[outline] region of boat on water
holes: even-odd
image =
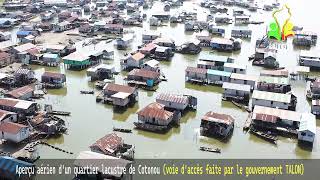
[[[199,148],[199,150],[209,152],[217,153],[221,153],[221,149],[217,148],[213,149],[215,148],[206,147],[202,146]]]
[[[94,94],[94,91],[87,91],[83,90],[79,92],[82,94]]]
[[[114,126],[113,131],[114,131],[126,133],[132,133],[132,130],[130,129],[116,128]]]
[[[271,133],[267,133],[260,131],[259,131],[255,129],[251,128],[250,131],[251,133],[263,139],[265,139],[265,140],[274,144],[278,144],[277,143],[278,138],[274,135],[269,134]]]

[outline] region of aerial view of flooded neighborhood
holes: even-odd
[[[0,89],[0,178],[15,179],[15,166],[31,167],[42,159],[117,159],[123,165],[129,164],[137,159],[298,159],[319,159],[320,118],[320,55],[317,35],[320,30],[320,21],[315,19],[320,3],[316,0],[301,1],[285,0],[0,0]],[[121,176],[109,174],[109,179],[121,179]],[[79,161],[74,161],[77,166],[84,165]]]

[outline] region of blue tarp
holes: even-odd
[[[17,34],[17,36],[27,36],[31,34],[33,32],[29,31],[18,31]]]

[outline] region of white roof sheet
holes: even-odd
[[[253,93],[252,98],[257,99],[272,101],[278,102],[289,103],[291,102],[291,95],[289,94],[285,94],[270,92],[254,90]]]
[[[232,89],[241,91],[245,91],[250,92],[251,88],[251,87],[250,85],[238,84],[234,83],[224,82],[222,88],[225,89]]]
[[[315,134],[316,134],[316,119],[314,115],[310,113],[302,113],[301,118],[299,129],[299,131],[309,131]]]
[[[129,95],[130,97],[130,93],[120,92],[119,92],[115,94],[110,97],[122,99],[124,99],[128,97]]]

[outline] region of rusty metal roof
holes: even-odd
[[[157,102],[159,100],[172,102],[181,104],[185,104],[188,103],[188,97],[182,95],[172,94],[166,93],[163,93],[159,94],[156,98]]]
[[[104,88],[104,91],[110,91],[119,92],[123,92],[132,94],[135,90],[135,88],[133,87],[128,86],[124,85],[116,84],[112,83],[108,83],[104,86],[103,90]]]
[[[187,72],[191,72],[199,74],[206,74],[207,73],[207,69],[192,67],[187,67],[185,71]]]
[[[57,78],[61,78],[61,79],[65,78],[65,75],[60,73],[52,72],[43,72],[45,73],[41,76],[48,77]]]
[[[210,111],[206,113],[202,119],[202,120],[214,122],[221,123],[229,125],[234,123],[234,118],[232,116],[225,114],[216,113],[212,111]]]
[[[150,104],[141,110],[137,113],[138,115],[150,118],[153,118],[165,121],[168,121],[173,115],[173,113],[164,109],[164,105],[155,102]]]
[[[89,147],[96,147],[100,149],[100,150],[106,154],[113,153],[123,144],[123,139],[116,134],[114,133],[110,133],[112,134],[108,134],[98,140],[92,145]]]
[[[11,134],[17,134],[21,129],[29,127],[21,124],[10,122],[2,122],[0,125],[0,131]]]
[[[128,73],[128,76],[137,76],[147,78],[153,78],[151,79],[159,78],[160,74],[160,73],[153,71],[142,69],[134,69]]]
[[[11,97],[19,99],[20,97],[25,95],[34,91],[34,89],[30,86],[24,86],[19,88],[18,88],[8,92],[5,94],[11,96]]]

